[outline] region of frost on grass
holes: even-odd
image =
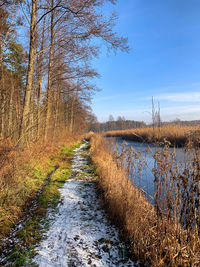
[[[95,191],[95,177],[89,174],[84,168],[88,163],[88,158],[86,154],[81,152],[87,147],[85,143],[81,147],[75,150],[75,155],[72,164],[72,177],[66,182],[64,186],[60,191],[62,199],[62,202],[47,234],[47,238],[38,247],[38,253],[33,261],[41,267],[46,267],[50,266],[54,267],[67,266],[72,267],[91,266],[95,267],[106,266],[137,266],[131,260],[127,258],[124,244],[119,240],[118,231],[108,220],[98,201]]]

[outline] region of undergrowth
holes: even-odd
[[[51,210],[51,215],[57,211],[56,207],[60,201],[60,195],[59,188],[61,188],[66,180],[68,179],[71,174],[71,166],[70,161],[73,154],[73,149],[79,145],[75,146],[71,147],[66,146],[61,149],[60,152],[53,156],[50,161],[54,169],[55,162],[59,166],[52,174],[48,179],[48,183],[44,187],[37,201],[37,207],[35,211],[28,217],[23,226],[21,230],[17,232],[16,237],[17,242],[15,244],[11,249],[9,257],[6,259],[14,266],[22,266],[25,264],[30,264],[34,267],[34,263],[32,263],[31,258],[36,255],[35,247],[38,243],[44,236],[46,232],[49,228],[50,223],[52,219],[46,217],[47,211]],[[45,174],[40,170],[39,172],[38,167],[31,171],[31,172],[35,179],[40,179]],[[48,167],[51,169],[51,166]]]
[[[49,144],[42,147],[38,144],[30,146],[22,151],[11,149],[7,149],[9,152],[1,157],[0,163],[4,163],[7,168],[1,168],[0,171],[0,254],[5,252],[5,239],[14,228],[18,221],[23,221],[27,217],[26,222],[22,230],[18,232],[16,237],[20,241],[13,247],[10,259],[15,265],[13,266],[22,266],[21,262],[26,260],[26,258],[31,257],[34,253],[31,249],[41,238],[44,231],[48,228],[49,222],[44,219],[48,208],[53,208],[55,209],[60,200],[60,194],[58,190],[70,175],[70,162],[73,155],[72,151],[77,145],[77,141],[79,138],[68,137],[68,139],[55,145]],[[28,212],[34,204],[37,202],[37,207],[34,211],[34,216]],[[1,151],[5,150],[5,146]]]

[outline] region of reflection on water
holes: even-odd
[[[137,154],[138,152],[138,159],[135,161],[132,175],[130,175],[130,179],[134,182],[134,184],[141,188],[143,192],[144,191],[147,198],[150,202],[153,202],[154,190],[154,174],[152,170],[153,169],[155,164],[154,155],[157,151],[162,151],[163,147],[150,144],[142,143],[131,141],[125,141],[120,138],[116,138],[114,142],[114,148],[120,150],[118,151],[122,151],[123,144],[125,143],[125,146],[127,149],[132,147]],[[176,162],[177,166],[179,169],[183,169],[185,163],[185,159],[186,155],[183,148],[176,148],[175,151],[172,147],[168,149],[171,158],[176,158]],[[138,168],[137,170],[135,169]],[[139,173],[138,171],[139,168]]]

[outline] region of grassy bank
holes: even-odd
[[[104,135],[108,137],[119,137],[125,140],[129,140],[141,142],[154,143],[158,142],[162,144],[163,143],[168,142],[172,146],[184,146],[188,141],[189,140],[194,140],[198,141],[200,137],[200,127],[198,126],[176,126],[170,125],[165,127],[157,128],[159,127],[151,128],[141,128],[129,130],[111,131],[105,133]]]
[[[185,229],[176,218],[176,216],[160,213],[155,209],[153,205],[149,204],[140,190],[136,188],[132,182],[128,179],[125,171],[112,155],[105,140],[97,135],[92,135],[90,139],[91,145],[91,158],[96,167],[96,171],[99,177],[99,185],[104,194],[104,197],[109,213],[114,221],[118,224],[127,240],[129,240],[132,247],[134,257],[142,263],[146,263],[147,266],[199,266],[200,262],[200,255],[199,236],[195,230],[190,228]],[[167,199],[162,198],[162,201],[167,201]]]
[[[25,219],[22,224],[24,226],[19,230],[11,237],[16,241],[6,247],[4,243],[4,250],[7,250],[6,258],[6,262],[3,262],[3,264],[8,262],[14,266],[23,266],[28,264],[31,266],[35,266],[32,261],[32,257],[34,256],[36,252],[34,248],[39,242],[39,241],[43,239],[46,232],[49,228],[50,223],[53,219],[52,214],[58,212],[56,208],[60,200],[60,195],[59,188],[63,186],[64,182],[68,179],[71,174],[71,165],[70,161],[73,154],[73,149],[79,145],[74,146],[65,146],[55,154],[52,156],[51,163],[53,167],[56,162],[56,167],[50,174],[37,199],[35,202],[36,208],[31,210],[31,213],[26,214]],[[46,217],[46,213],[51,209],[51,218]],[[36,176],[40,176],[39,174]]]
[[[50,143],[45,145],[39,143],[30,145],[22,150],[17,149],[7,140],[2,143],[0,149],[1,156],[0,159],[0,237],[1,239],[9,233],[18,221],[24,217],[34,201],[40,197],[38,192],[42,193],[41,188],[45,186],[43,194],[48,189],[48,185],[53,181],[54,186],[57,182],[52,180],[55,175],[59,178],[58,173],[66,171],[63,169],[68,168],[70,157],[69,149],[76,143],[77,143],[78,137],[73,137],[69,135],[63,139],[56,143]],[[55,187],[51,187],[50,195],[55,195],[57,194],[51,191]]]

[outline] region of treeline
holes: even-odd
[[[91,124],[90,131],[97,132],[107,131],[118,130],[132,129],[137,128],[141,128],[146,127],[146,124],[144,122],[128,120],[123,120],[121,121],[109,121],[102,123],[98,122],[94,123]]]
[[[179,119],[169,122],[162,122],[161,125],[164,126],[170,125],[185,126],[199,126],[200,124],[200,120],[199,120],[183,121]]]
[[[116,120],[110,120],[106,122],[99,122],[94,118],[93,117],[89,125],[89,131],[98,132],[102,132],[124,130],[128,130],[140,128],[146,128],[153,127],[153,124],[148,124],[148,126],[145,122],[141,121],[127,120],[126,119],[122,117],[118,117],[118,119]],[[173,120],[175,121],[167,122],[163,122],[161,121],[158,127],[158,123],[154,124],[154,127],[160,128],[168,126],[181,126],[179,127],[188,126],[198,126],[200,125],[200,121],[198,120],[189,121]]]
[[[96,88],[91,79],[99,75],[91,66],[91,60],[98,55],[100,41],[92,40],[97,39],[103,41],[109,48],[127,50],[127,39],[118,36],[112,31],[116,16],[112,15],[108,18],[102,15],[102,7],[105,2],[115,2],[106,0],[47,0],[43,1],[33,0],[18,1],[0,0],[0,133],[1,139],[9,138],[16,143],[22,144],[37,140],[41,137],[47,141],[62,131],[74,132],[83,130],[88,127],[88,123],[94,119],[90,106],[91,97]],[[23,34],[26,39],[20,39]]]

